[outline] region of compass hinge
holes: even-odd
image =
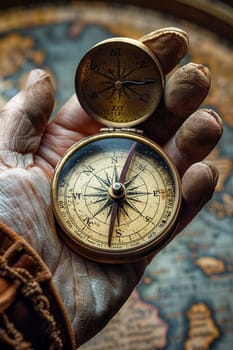
[[[111,127],[109,128],[105,127],[107,128],[101,128],[100,131],[103,132],[128,132],[140,134],[143,134],[143,130],[134,128],[115,128]]]

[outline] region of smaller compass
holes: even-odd
[[[63,157],[57,166],[52,183],[52,195],[54,212],[61,229],[62,237],[70,248],[87,258],[105,263],[123,263],[136,261],[144,258],[160,250],[171,238],[178,218],[181,202],[181,187],[178,172],[169,158],[157,144],[140,134],[135,133],[128,127],[137,125],[153,113],[158,105],[162,94],[163,76],[159,63],[151,51],[139,41],[123,38],[115,38],[103,41],[87,52],[78,67],[75,79],[76,92],[82,106],[91,116],[111,128],[83,139],[71,147]]]
[[[77,94],[84,109],[93,117],[105,125],[117,127],[128,127],[139,123],[148,118],[158,105],[162,94],[164,81],[163,76],[158,60],[147,47],[137,40],[121,38],[116,38],[103,41],[92,48],[84,57],[81,61],[76,73],[75,83]]]

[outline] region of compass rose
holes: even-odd
[[[142,212],[137,208],[136,203],[145,203],[141,197],[148,195],[148,192],[139,190],[144,184],[135,185],[135,181],[139,175],[137,174],[129,178],[126,178],[129,168],[137,146],[137,142],[134,142],[130,148],[129,153],[119,174],[115,164],[113,168],[112,176],[105,170],[105,177],[101,177],[95,173],[94,176],[97,180],[100,186],[90,186],[90,188],[95,191],[93,193],[85,194],[85,196],[94,198],[92,205],[98,204],[99,206],[98,210],[93,214],[93,217],[97,217],[101,213],[106,210],[107,211],[106,222],[110,216],[110,223],[108,237],[109,237],[108,242],[110,248],[115,223],[117,220],[117,225],[120,226],[120,218],[122,218],[122,214],[130,219],[128,208],[142,216]]]

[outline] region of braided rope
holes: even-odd
[[[46,331],[48,335],[52,341],[52,345],[50,346],[50,350],[61,350],[63,346],[60,330],[57,329],[56,321],[50,311],[50,304],[48,299],[43,293],[43,291],[38,282],[34,280],[32,275],[25,269],[20,267],[10,267],[4,257],[0,256],[0,276],[13,280],[19,280],[21,283],[21,292],[23,296],[31,301],[34,309],[48,324]],[[16,343],[16,337],[18,344],[18,348],[15,347],[16,350],[30,350],[33,348],[27,347],[25,349],[26,344],[21,333],[14,328],[12,328],[13,325],[9,323],[5,315],[1,315],[3,321],[4,329],[0,329],[0,338],[7,340],[9,345],[11,340]],[[28,342],[26,346],[31,346]]]

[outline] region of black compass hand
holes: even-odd
[[[114,195],[112,198],[113,200],[112,210],[111,214],[110,223],[108,234],[108,245],[110,248],[111,244],[112,238],[115,221],[120,209],[120,207],[122,204],[121,198],[124,198],[124,190],[123,183],[125,182],[126,176],[134,154],[138,142],[134,142],[131,147],[128,155],[121,171],[121,173],[119,178],[119,182],[120,183],[116,182],[112,185],[112,188]]]
[[[147,79],[147,80],[140,81],[134,80],[129,80],[121,81],[121,83],[122,87],[126,87],[132,85],[145,85],[152,84],[156,83],[156,80],[151,79]]]

